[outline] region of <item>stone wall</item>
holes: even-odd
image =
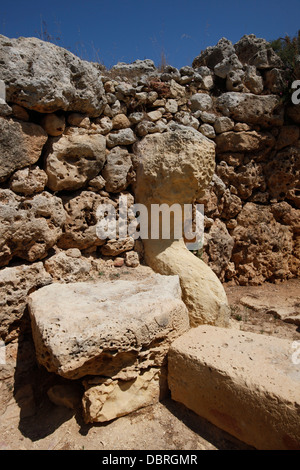
[[[34,38],[9,39],[0,35],[0,78],[6,86],[1,87],[0,115],[0,287],[3,292],[1,315],[1,337],[9,339],[23,315],[28,293],[45,284],[89,279],[93,271],[100,271],[102,264],[136,266],[142,261],[142,245],[130,237],[120,240],[100,240],[96,234],[96,211],[99,204],[110,202],[118,209],[119,195],[127,195],[129,205],[134,203],[134,186],[139,158],[135,151],[136,143],[148,134],[167,132],[174,123],[193,128],[215,143],[216,155],[215,173],[209,188],[196,202],[205,204],[205,244],[198,254],[213,270],[222,282],[241,284],[259,284],[265,281],[275,282],[299,275],[299,216],[300,212],[299,183],[300,151],[299,128],[300,117],[299,106],[293,105],[289,97],[284,100],[289,73],[265,40],[251,36],[245,36],[235,45],[223,38],[213,47],[209,47],[196,58],[192,65],[177,69],[168,65],[160,72],[151,60],[137,61],[131,64],[119,63],[108,71],[98,64],[80,60],[69,52],[54,45]]]

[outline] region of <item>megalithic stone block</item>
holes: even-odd
[[[219,328],[207,325],[203,325],[189,331],[173,342],[168,355],[168,382],[173,400],[180,402],[200,416],[249,445],[261,450],[300,450],[300,366],[291,341],[284,339],[232,329]]]

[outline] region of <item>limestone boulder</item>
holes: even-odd
[[[75,379],[89,375],[99,375],[103,378],[118,378],[126,381],[153,367],[159,369],[164,363],[170,342],[189,328],[187,309],[181,299],[181,291],[178,276],[163,276],[154,274],[140,281],[131,281],[119,280],[107,283],[102,281],[63,284],[55,283],[31,294],[29,298],[29,308],[32,324],[33,337],[38,361],[49,371],[70,379]]]
[[[46,161],[45,166],[45,170],[48,176],[48,186],[52,191],[69,190],[77,190],[86,184],[91,179],[97,176],[103,167],[106,159],[106,146],[105,137],[99,134],[91,135],[76,135],[66,135],[52,138],[47,145],[45,156]]]
[[[140,164],[138,168],[135,189],[137,203],[145,204],[152,214],[152,204],[166,204],[170,207],[176,203],[182,210],[185,204],[190,204],[203,195],[213,176],[215,164],[214,160],[215,144],[196,130],[175,124],[170,126],[169,131],[162,134],[148,135],[136,145],[135,150],[140,160]],[[223,326],[228,325],[229,311],[226,295],[222,285],[211,269],[201,260],[196,257],[187,249],[183,238],[170,231],[170,236],[164,238],[160,236],[143,239],[144,247],[144,258],[147,264],[155,271],[164,275],[179,275],[183,294],[183,299],[189,310],[190,321],[192,326],[203,323],[217,324]],[[162,225],[163,218],[155,220],[149,219],[150,224]]]
[[[93,118],[100,115],[105,103],[103,87],[100,68],[95,64],[80,59],[68,51],[49,42],[43,41],[37,38],[26,38],[10,39],[4,36],[0,36],[0,77],[6,84],[7,101],[43,113],[51,113],[60,110],[86,113]]]
[[[116,204],[108,198],[96,193],[92,191],[81,191],[62,197],[63,205],[66,212],[66,221],[63,233],[58,242],[58,246],[63,249],[76,248],[80,250],[95,249],[104,244],[105,240],[98,238],[96,229],[98,221],[97,214],[98,205],[106,203]]]
[[[101,249],[102,254],[106,256],[116,256],[122,253],[132,250],[134,247],[134,239],[131,237],[125,237],[127,238],[115,239],[110,239]]]
[[[268,69],[276,67],[282,67],[283,65],[282,61],[272,48],[270,44],[265,39],[261,38],[257,38],[254,34],[250,34],[242,37],[234,46],[235,51],[240,61],[244,64],[253,65],[260,69]]]
[[[50,248],[56,244],[62,234],[63,228],[66,218],[66,214],[62,204],[61,199],[56,197],[45,191],[32,197],[24,197],[15,195],[10,189],[0,190],[0,266],[6,266],[13,257],[18,257],[31,262],[44,258],[47,254]]]
[[[212,99],[209,94],[205,93],[197,93],[193,95],[192,95],[190,99],[190,107],[192,112],[201,111],[206,111],[212,108],[213,103]]]
[[[231,131],[227,132],[224,132],[218,135],[215,141],[217,145],[217,149],[219,153],[228,152],[256,152],[263,149],[267,151],[272,148],[275,144],[275,139],[271,133],[266,133],[254,131],[246,132],[247,131],[236,132]]]
[[[280,97],[273,95],[267,95],[259,96],[252,93],[226,92],[219,96],[216,101],[216,104],[219,110],[226,116],[234,119],[237,121],[244,122],[250,124],[257,124],[266,127],[283,125],[284,120],[283,117],[283,109],[280,103]]]
[[[182,204],[192,201],[209,184],[214,172],[214,165],[215,147],[214,143],[195,130],[178,124],[173,124],[167,133],[148,135],[135,145],[135,152],[140,158],[141,164],[137,170],[136,197],[137,201],[145,204],[149,203],[167,203],[171,205],[175,203]]]
[[[110,149],[117,146],[125,146],[133,144],[137,139],[132,129],[130,128],[124,128],[126,129],[122,129],[114,131],[113,131],[107,135],[106,140],[107,145]]]
[[[289,340],[232,329],[218,328],[204,325],[189,331],[173,342],[168,355],[168,381],[171,392],[172,399],[183,404],[200,416],[249,445],[262,450],[300,450],[299,415],[299,392],[300,370],[297,361],[293,362],[292,357],[295,352]]]
[[[47,184],[48,178],[47,174],[41,169],[37,166],[29,167],[17,171],[13,174],[10,180],[10,189],[16,193],[19,193],[25,195],[32,195],[39,192],[42,192]]]
[[[52,277],[45,270],[41,261],[36,263],[28,264],[24,264],[12,267],[7,267],[0,270],[0,291],[1,295],[0,306],[0,336],[3,341],[9,336],[12,338],[12,331],[17,330],[23,317],[27,304],[27,296],[36,289],[52,283]]]
[[[0,182],[5,181],[14,171],[36,163],[41,155],[43,147],[49,137],[40,125],[21,121],[8,120],[4,118],[0,117],[0,133],[1,137],[0,142]]]
[[[188,309],[191,327],[195,327],[201,324],[209,324],[228,328],[230,312],[226,294],[222,285],[216,274],[213,271],[205,262],[197,257],[188,250],[183,240],[143,240],[145,252],[144,258],[147,264],[156,272],[166,275],[179,275],[182,291],[182,298]]]
[[[86,423],[97,423],[106,422],[133,412],[141,408],[152,405],[158,402],[161,397],[161,389],[160,382],[161,374],[158,368],[150,368],[143,373],[126,381],[122,380],[112,380],[98,379],[91,384],[89,381],[85,381],[86,390],[83,396],[82,402],[84,419]]]
[[[44,262],[45,269],[50,275],[51,273],[52,278],[60,282],[74,282],[87,280],[91,276],[92,266],[91,262],[89,260],[82,257],[80,251],[77,249],[70,249],[65,252],[61,252],[57,253],[49,258]]]
[[[214,73],[219,77],[224,79],[228,77],[230,73],[238,70],[242,70],[243,68],[243,64],[239,61],[237,56],[236,54],[232,54],[232,55],[226,57],[214,67]]]
[[[106,191],[116,193],[125,190],[130,183],[133,176],[133,171],[131,157],[129,153],[126,148],[114,147],[109,153],[106,158],[106,163],[102,172],[102,175],[105,180],[105,187]]]
[[[225,38],[221,38],[216,46],[211,46],[209,47],[193,60],[192,67],[197,68],[202,66],[206,66],[212,69],[223,60],[227,57],[229,57],[236,52],[231,41]]]

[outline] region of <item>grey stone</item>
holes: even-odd
[[[105,104],[104,93],[100,70],[96,65],[80,59],[70,52],[51,43],[35,38],[26,38],[10,39],[4,36],[0,36],[0,77],[6,84],[7,101],[12,102],[33,110],[46,113],[53,112],[60,110],[86,113],[93,118],[100,115]]]
[[[190,107],[192,112],[198,111],[198,110],[202,111],[206,111],[212,108],[212,103],[213,105],[212,99],[208,94],[204,93],[197,93],[193,95],[192,95],[190,99]]]
[[[115,147],[108,153],[107,158],[106,164],[102,172],[102,174],[106,182],[105,187],[106,191],[111,192],[119,192],[125,190],[130,183],[130,171],[132,168],[132,163],[130,155],[127,150],[119,147]]]
[[[216,46],[211,46],[209,47],[193,60],[193,67],[196,68],[202,66],[206,66],[212,69],[225,58],[235,53],[234,47],[231,41],[225,38],[221,38]]]
[[[124,146],[133,144],[136,140],[136,136],[134,134],[132,129],[128,128],[124,129],[120,129],[120,130],[109,133],[106,139],[107,144],[108,148],[112,148],[116,146]]]
[[[242,37],[234,46],[235,51],[240,61],[244,64],[253,65],[260,69],[267,69],[275,67],[282,67],[283,65],[282,61],[272,48],[270,44],[266,40],[261,38],[257,38],[254,34],[250,34]]]
[[[46,142],[48,137],[45,131],[39,126],[37,124],[4,119],[5,118],[0,118],[0,132],[1,136],[0,147],[0,182],[5,181],[14,171],[33,164],[37,162],[41,155],[43,147]]]

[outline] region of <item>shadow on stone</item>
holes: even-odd
[[[39,365],[36,360],[35,349],[31,333],[29,317],[27,310],[22,320],[15,365],[13,396],[20,409],[19,414],[19,423],[18,427],[23,436],[33,441],[37,441],[51,434],[65,422],[69,420],[75,415],[75,420],[81,421],[81,412],[80,407],[72,409],[52,403],[47,392],[55,387],[73,386],[76,391],[83,386],[77,381],[69,381],[47,371],[44,367]]]
[[[181,421],[191,430],[212,444],[219,450],[255,450],[254,448],[242,442],[214,425],[205,419],[197,415],[182,404],[173,401],[170,397],[163,400],[162,403],[174,416]]]

